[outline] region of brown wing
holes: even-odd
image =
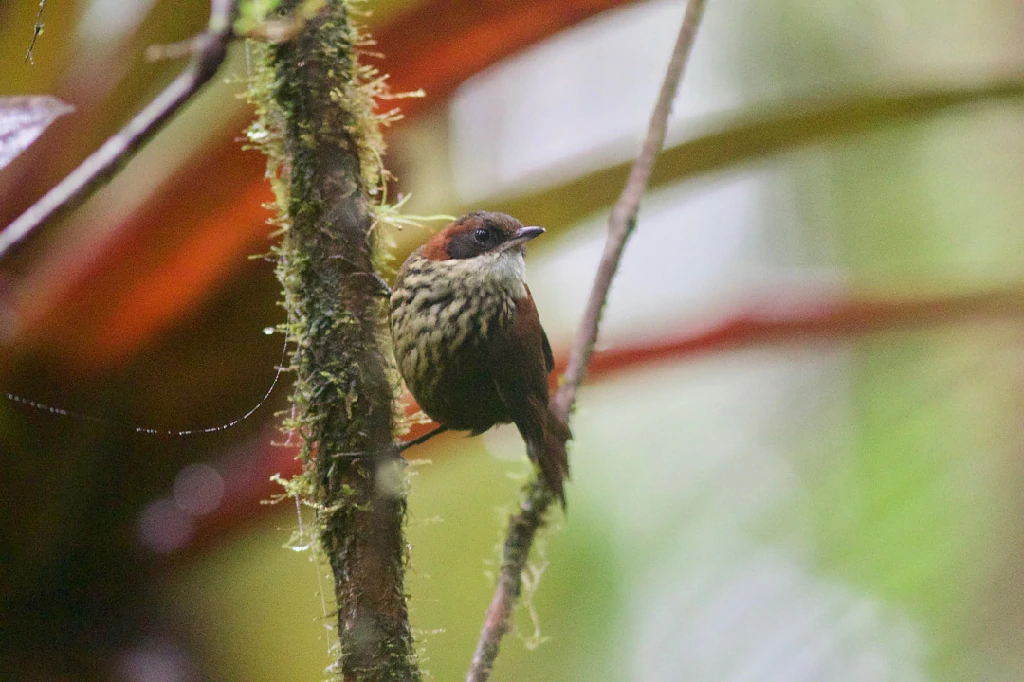
[[[547,374],[550,374],[554,369],[555,363],[552,350],[546,333],[542,330],[542,346]]]
[[[542,341],[542,349],[544,358],[546,373],[549,374],[554,370],[555,362],[552,350],[547,336],[540,324],[536,309],[529,286],[524,284],[526,290],[530,305],[533,309],[534,316],[536,317],[536,325],[541,328],[540,334]]]
[[[553,365],[552,351],[541,326],[533,298],[528,295],[518,301],[516,310],[510,322],[492,337],[490,345],[490,368],[498,394],[525,441],[530,459],[537,463],[546,482],[564,504],[564,479],[569,473],[564,441],[569,437],[568,430],[550,412],[547,380],[548,368]]]

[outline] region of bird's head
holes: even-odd
[[[420,255],[430,260],[465,260],[487,255],[495,256],[509,252],[521,258],[524,244],[545,232],[544,228],[535,226],[524,226],[516,219],[506,214],[494,212],[477,211],[465,215],[448,225],[423,246]]]

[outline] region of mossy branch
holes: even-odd
[[[403,528],[406,506],[401,460],[393,443],[395,376],[388,359],[383,297],[374,266],[379,259],[374,210],[370,197],[382,180],[380,122],[372,111],[372,94],[381,82],[357,60],[358,35],[344,0],[329,0],[286,44],[255,46],[261,56],[250,92],[260,114],[249,135],[267,152],[269,172],[278,200],[282,240],[276,251],[288,318],[287,332],[294,349],[290,364],[296,375],[294,428],[301,436],[308,502],[317,510],[317,535],[333,572],[340,646],[337,670],[345,681],[419,680],[403,585],[405,558]],[[278,9],[285,14],[302,5],[301,0],[284,0]]]

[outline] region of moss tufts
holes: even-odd
[[[387,173],[382,162],[385,150],[381,129],[395,114],[374,112],[374,99],[385,92],[387,81],[372,68],[358,63],[359,53],[371,42],[354,26],[349,2],[327,0],[320,11],[305,19],[297,36],[283,45],[250,44],[253,73],[248,95],[258,114],[248,131],[249,142],[267,155],[267,176],[278,200],[273,221],[280,229],[280,242],[273,248],[288,321],[281,327],[291,347],[290,366],[296,375],[292,415],[285,426],[301,437],[302,476],[285,484],[286,495],[299,495],[316,514],[315,536],[334,573],[339,641],[338,673],[347,680],[419,680],[403,586],[406,545],[402,533],[405,511],[404,468],[394,445],[395,401],[399,389],[386,322],[386,299],[381,296],[377,268],[386,262],[375,209],[383,198]],[[288,13],[308,5],[297,0],[258,3],[249,16],[266,17],[267,7]]]

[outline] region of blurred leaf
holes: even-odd
[[[729,168],[796,148],[842,138],[894,125],[937,116],[956,108],[995,102],[1017,102],[1024,98],[1024,77],[1016,74],[1010,77],[960,86],[853,91],[830,97],[819,96],[760,108],[731,116],[717,116],[704,127],[706,131],[661,152],[651,177],[650,188],[663,187],[707,173]],[[543,191],[512,199],[495,199],[488,203],[496,210],[515,215],[544,213],[550,226],[575,224],[587,216],[605,209],[618,194],[628,175],[631,161],[586,174],[563,184],[547,187]]]
[[[74,108],[61,100],[47,96],[33,96],[29,97],[10,97],[0,98],[0,170],[7,165],[34,142],[52,122],[61,116],[71,112]]]

